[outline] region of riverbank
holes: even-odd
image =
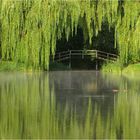
[[[28,66],[23,63],[19,63],[11,61],[0,61],[0,72],[12,72],[10,71],[14,72],[19,71],[23,72],[21,71],[25,72],[29,72],[36,71],[34,70],[30,67],[26,67]],[[35,70],[38,71],[40,70]]]
[[[0,64],[0,71],[5,71],[7,72],[10,71],[8,72],[13,71],[28,71],[26,72],[31,71],[29,72],[34,71],[43,71],[40,69],[34,69],[30,67],[28,67],[23,63],[18,63],[11,61],[1,61]],[[50,63],[49,67],[50,69],[49,68],[50,71],[65,70],[70,70],[69,66],[65,65],[61,63],[53,62],[55,63]]]
[[[107,73],[120,74],[128,75],[128,74],[132,76],[140,73],[140,63],[132,64],[128,65],[128,66],[121,69],[121,67],[119,63],[117,62],[113,63],[109,63],[102,66],[101,70],[103,73]],[[27,69],[27,66],[23,63],[17,63],[10,61],[1,61],[0,64],[0,71],[31,71],[29,72],[34,71],[41,71],[38,69],[39,70],[35,70],[29,67]],[[62,64],[64,63],[58,63],[54,62],[56,63],[50,63],[49,68],[50,71],[65,70],[71,70],[69,66],[67,65]]]
[[[121,74],[122,72],[120,64],[117,62],[113,62],[115,63],[111,63],[103,64],[102,69],[101,67],[102,72],[108,73]]]
[[[119,74],[128,75],[128,74],[132,76],[140,73],[140,63],[131,64],[125,67],[121,68],[120,64],[117,62],[113,63],[111,63],[104,65],[103,64],[102,70],[103,72],[108,73],[110,72],[115,74]]]
[[[22,71],[26,70],[26,69],[25,65],[21,63],[17,63],[10,61],[1,61],[0,64],[0,71]]]

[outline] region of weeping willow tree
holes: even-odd
[[[89,40],[91,47],[93,43],[92,40],[93,37],[98,35],[98,32],[102,30],[102,23],[107,22],[110,27],[115,27],[115,43],[114,47],[118,47],[119,51],[120,59],[121,64],[126,64],[140,60],[140,38],[139,40],[140,32],[140,1],[131,1],[125,0],[121,1],[117,0],[67,0],[0,0],[0,57],[5,61],[13,61],[19,63],[24,63],[28,67],[46,69],[48,69],[50,57],[50,54],[54,55],[56,48],[56,41],[64,36],[68,40],[70,35],[76,34],[78,26],[82,28],[85,40]]]

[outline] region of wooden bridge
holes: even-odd
[[[93,59],[99,60],[103,60],[108,62],[112,62],[117,61],[118,55],[109,53],[103,51],[95,50],[69,50],[67,51],[59,52],[55,54],[54,58],[53,60],[53,56],[51,56],[51,60],[55,62],[60,62],[65,60],[69,60],[69,66],[71,69],[71,60],[72,56],[81,56],[81,57],[83,60],[85,56],[89,56]],[[98,70],[98,63],[96,60],[96,70]]]
[[[113,62],[117,60],[118,56],[119,55],[108,53],[103,51],[95,50],[67,50],[69,51],[65,51],[57,53],[56,53],[54,57],[54,61],[58,62],[63,61],[69,59],[71,59],[72,56],[81,56],[82,58],[83,60],[84,58],[84,56],[90,56],[92,58],[98,59],[100,60],[109,61]]]

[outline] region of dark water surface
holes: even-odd
[[[76,139],[85,138],[85,139],[92,138],[110,138],[114,139],[127,138],[140,138],[140,81],[139,79],[110,74],[104,75],[98,72],[90,71],[66,71],[62,72],[56,71],[58,72],[34,73],[35,74],[27,73],[0,73],[0,138],[6,139],[7,138],[43,138],[61,138],[59,139],[66,138]]]

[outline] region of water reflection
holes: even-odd
[[[81,138],[112,138],[116,139],[123,138],[140,138],[140,126],[139,128],[140,120],[140,97],[139,93],[140,89],[139,83],[140,81],[135,79],[131,80],[125,77],[121,76],[103,75],[97,72],[80,72],[71,71],[67,72],[58,72],[26,74],[20,73],[16,74],[12,73],[0,73],[0,138],[72,138],[78,139]]]

